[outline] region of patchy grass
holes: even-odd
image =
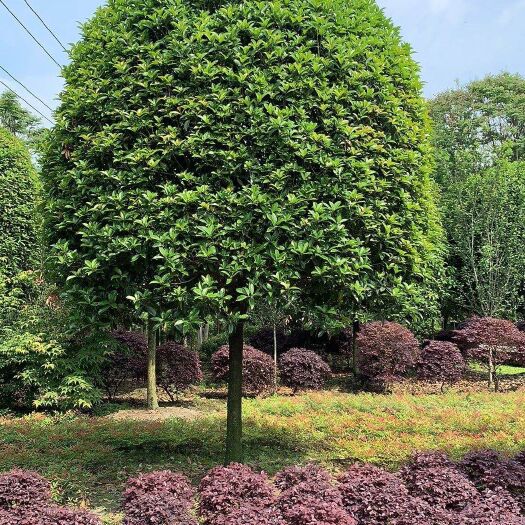
[[[488,447],[511,454],[525,447],[525,392],[516,392],[501,394],[487,393],[428,395],[397,394],[390,396],[366,394],[353,395],[334,392],[320,392],[293,397],[279,396],[245,402],[245,432],[246,460],[249,464],[273,473],[286,465],[317,460],[333,470],[339,470],[358,459],[394,468],[416,450],[439,449],[457,458],[470,449]],[[203,417],[191,421],[176,419],[164,421],[121,421],[104,417],[48,416],[38,415],[0,420],[0,472],[16,466],[36,470],[53,480],[56,499],[62,503],[82,503],[97,509],[109,519],[118,510],[120,494],[125,480],[138,472],[166,468],[183,471],[196,482],[207,469],[221,462],[225,427],[224,413],[214,404],[203,403],[197,405]]]
[[[525,374],[525,368],[514,366],[502,365],[497,367],[497,371],[499,375],[508,376]],[[470,362],[469,365],[470,370],[480,373],[485,374],[487,373],[487,369],[482,363],[474,362]]]

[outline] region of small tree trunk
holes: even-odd
[[[276,325],[274,322],[273,327],[273,335],[274,357],[274,380],[275,390],[277,390],[278,376],[278,365],[277,344],[277,338]]]
[[[355,379],[357,379],[358,374],[357,353],[357,334],[360,328],[360,324],[357,320],[353,322],[352,333],[352,371]]]
[[[205,323],[203,327],[202,341],[203,343],[209,340],[209,323]]]
[[[156,367],[156,361],[157,335],[152,323],[150,320],[147,327],[148,347],[147,381],[147,401],[148,409],[153,410],[157,410],[159,406],[157,396]]]
[[[489,347],[488,352],[488,368],[489,372],[488,383],[489,389],[493,389],[494,387],[494,360],[493,351],[492,347]]]
[[[225,465],[235,462],[242,462],[242,377],[243,355],[243,339],[244,321],[239,321],[232,332],[229,336],[229,370],[228,389],[227,412],[227,428]]]

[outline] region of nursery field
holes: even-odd
[[[493,393],[466,393],[450,392],[440,395],[394,394],[390,396],[367,394],[355,395],[327,391],[296,396],[275,396],[264,399],[247,400],[245,404],[245,460],[251,466],[274,473],[284,466],[316,461],[333,471],[341,471],[357,459],[394,469],[416,450],[443,450],[456,459],[471,449],[490,448],[510,454],[525,448],[525,392]],[[75,503],[95,509],[110,523],[117,523],[120,497],[125,480],[136,473],[159,469],[170,469],[183,472],[197,482],[206,470],[222,462],[225,413],[223,401],[198,399],[191,403],[193,419],[176,418],[156,421],[113,418],[115,414],[84,417],[69,415],[54,417],[35,414],[20,418],[6,417],[0,420],[0,472],[16,467],[36,470],[52,480],[55,498],[62,503]]]

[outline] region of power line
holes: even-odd
[[[54,32],[46,23],[43,19],[27,0],[23,0],[29,8],[33,13],[40,21],[43,25],[58,43],[66,53],[67,49]]]
[[[15,91],[6,83],[2,80],[0,78],[0,83],[4,85],[7,89],[13,93],[30,107],[36,112],[40,115],[46,120],[54,126],[54,122],[24,98]]]
[[[0,2],[11,15],[24,29],[31,37],[37,44],[49,57],[57,66],[61,68],[61,65],[40,42],[26,26],[16,15],[7,5],[4,0],[0,0]]]
[[[1,65],[0,64],[0,69],[5,72],[8,76],[22,87],[31,95],[52,112],[53,112],[53,110],[48,104],[32,91],[24,84],[13,76],[10,72]]]

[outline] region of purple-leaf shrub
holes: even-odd
[[[274,363],[271,357],[264,353],[250,346],[245,345],[243,351],[243,395],[249,397],[260,395],[270,391],[274,385]],[[229,373],[229,349],[228,345],[223,345],[218,351],[213,354],[211,361],[213,377],[215,381],[227,381]]]
[[[271,507],[275,499],[275,490],[264,472],[256,473],[247,466],[239,464],[232,464],[226,467],[217,467],[209,471],[199,484],[200,506],[200,514],[207,525],[215,525],[220,517],[227,515],[234,510],[248,505],[262,509]]]
[[[509,493],[499,488],[494,490],[487,490],[482,493],[479,498],[471,503],[460,513],[458,523],[462,525],[525,525],[525,519],[520,516],[520,511],[519,506]]]
[[[383,525],[391,519],[399,516],[401,510],[406,509],[407,502],[411,500],[409,493],[399,477],[372,465],[362,464],[354,464],[339,480],[339,489],[342,495],[343,504],[348,513],[355,518],[360,525]]]
[[[125,352],[127,375],[134,379],[141,380],[145,380],[147,373],[147,356],[148,348],[146,335],[140,332],[119,329],[111,331],[111,336],[120,344],[129,351]]]
[[[277,473],[274,479],[274,484],[280,491],[284,491],[302,483],[308,483],[315,486],[324,484],[325,485],[333,485],[333,481],[331,476],[326,470],[319,466],[314,464],[309,464],[305,466],[294,466],[288,467]]]
[[[15,469],[11,471],[0,475],[0,509],[8,511],[12,509],[38,507],[43,507],[49,505],[51,500],[51,487],[50,483],[36,472]]]
[[[124,510],[125,515],[123,525],[198,525],[196,520],[190,513],[188,506],[188,502],[182,500],[167,492],[162,491],[143,494],[135,498],[129,503],[125,505]]]
[[[449,510],[460,511],[470,503],[476,500],[478,493],[475,486],[453,466],[447,464],[447,460],[440,454],[417,454],[406,466],[401,469],[400,474],[411,495],[422,499],[431,505]]]
[[[312,351],[301,348],[292,348],[280,357],[279,364],[279,371],[281,382],[286,386],[292,388],[295,392],[302,389],[321,389],[324,385],[327,379],[331,378],[331,370],[327,363],[321,359],[319,355]]]
[[[248,504],[243,505],[243,506],[233,509],[225,515],[218,516],[213,520],[214,525],[287,525],[278,509],[274,507],[266,507],[262,508]]]
[[[10,518],[9,525],[102,525],[101,519],[89,511],[82,509],[72,509],[51,505],[53,506],[34,507],[23,509],[19,509],[11,514]],[[1,519],[0,524],[3,525]]]
[[[195,495],[195,491],[187,477],[179,473],[166,470],[142,474],[134,478],[128,480],[123,496],[123,501],[124,507],[134,503],[138,499],[145,495],[159,495],[159,497],[169,496],[180,502],[180,504],[188,508],[192,506]]]
[[[198,353],[174,342],[168,342],[159,346],[157,350],[157,378],[158,384],[166,393],[173,402],[183,390],[184,391],[191,386],[200,382],[203,378],[200,359]]]
[[[326,501],[320,498],[313,496],[307,496],[291,505],[286,506],[281,510],[285,525],[357,525],[357,522],[342,506],[330,501]]]
[[[429,341],[422,349],[417,366],[417,372],[418,378],[424,381],[432,381],[451,384],[455,383],[461,379],[465,370],[465,361],[458,347],[453,343],[441,341]]]
[[[372,322],[363,325],[357,335],[357,362],[359,374],[369,381],[377,385],[387,385],[397,380],[417,364],[419,356],[419,343],[410,330],[396,323],[390,322]]]

